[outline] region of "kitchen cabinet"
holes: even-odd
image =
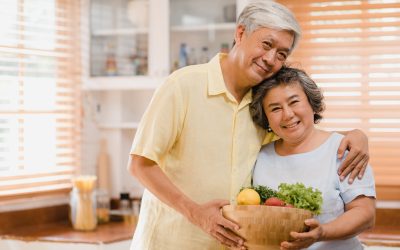
[[[126,169],[131,144],[139,122],[156,88],[163,82],[170,72],[185,65],[206,62],[221,50],[228,51],[233,41],[236,14],[246,4],[247,0],[223,0],[219,1],[209,0],[200,1],[194,0],[85,0],[83,4],[83,47],[84,54],[82,58],[84,67],[83,90],[84,119],[83,123],[82,172],[94,173],[96,164],[96,157],[99,151],[99,141],[104,138],[108,144],[108,151],[111,160],[110,173],[112,188],[111,193],[115,198],[122,190],[130,192],[134,196],[141,196],[143,189],[130,175]]]

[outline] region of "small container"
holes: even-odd
[[[129,225],[134,225],[136,222],[136,220],[133,214],[133,212],[131,206],[130,196],[129,193],[120,193],[120,200],[119,207],[119,211],[123,218],[124,223],[128,224]]]
[[[97,220],[99,224],[105,223],[109,222],[110,218],[110,198],[107,191],[101,189],[97,191],[96,199],[97,201],[97,207],[96,212],[97,216]]]
[[[77,230],[86,231],[90,231],[95,229],[97,225],[96,208],[96,199],[94,191],[90,192],[83,192],[74,187],[70,194],[70,218],[73,228]]]
[[[135,199],[132,201],[132,205],[133,215],[137,217],[139,216],[141,201],[137,199]]]
[[[187,47],[186,43],[182,43],[180,44],[179,55],[179,68],[180,68],[184,67],[188,65],[188,54]]]
[[[90,231],[95,229],[97,225],[96,208],[96,194],[94,190],[95,182],[98,177],[88,175],[86,176],[80,176],[73,178],[73,188],[70,194],[70,218],[73,228],[77,230],[86,231]]]
[[[227,43],[222,43],[220,48],[220,52],[223,53],[229,53],[229,44]]]
[[[207,46],[203,46],[205,47],[202,47],[200,56],[199,61],[199,63],[208,63],[209,59],[208,51],[208,47]]]

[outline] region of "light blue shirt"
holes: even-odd
[[[263,185],[277,190],[280,183],[294,183],[298,182],[302,183],[307,187],[311,187],[319,189],[322,193],[323,197],[323,202],[321,214],[315,217],[322,224],[327,223],[335,219],[344,213],[344,205],[350,202],[358,196],[363,195],[370,197],[376,197],[374,180],[372,170],[370,166],[367,167],[364,177],[359,181],[357,177],[352,185],[348,184],[347,179],[341,182],[337,172],[342,160],[337,159],[337,150],[344,135],[336,133],[332,133],[328,139],[317,148],[309,152],[285,156],[281,156],[277,154],[274,147],[274,143],[267,144],[261,150],[258,156],[253,172],[253,185]],[[363,249],[362,245],[356,237],[344,240],[340,240],[317,242],[307,249],[354,250]]]

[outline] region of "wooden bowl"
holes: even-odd
[[[249,250],[267,250],[280,249],[281,242],[291,240],[290,233],[291,231],[300,232],[304,232],[307,228],[304,223],[305,220],[313,217],[312,213],[307,210],[295,208],[268,206],[262,205],[228,205],[223,207],[222,212],[224,217],[240,225],[240,229],[236,233],[247,241],[245,243]]]

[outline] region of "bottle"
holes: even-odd
[[[115,76],[117,71],[117,66],[116,62],[115,57],[113,54],[109,54],[107,57],[106,62],[106,75],[109,76]]]
[[[209,61],[208,52],[208,48],[209,47],[206,46],[202,47],[201,54],[200,53],[199,63],[207,63]]]
[[[172,64],[171,71],[171,73],[178,69],[179,69],[179,62],[175,60]]]
[[[189,53],[188,56],[188,65],[193,65],[197,64],[196,56],[196,52],[195,48],[191,48]]]
[[[134,218],[134,222],[137,223],[139,215],[140,210],[141,200],[139,199],[133,199],[131,205]]]
[[[96,207],[97,220],[99,224],[105,223],[109,222],[110,218],[110,198],[108,193],[106,190],[98,189],[96,193],[97,209]]]
[[[122,215],[124,223],[129,225],[133,225],[135,222],[135,218],[132,211],[130,197],[129,193],[123,192],[121,193],[120,194],[120,199],[119,208],[120,212]]]
[[[179,68],[180,68],[184,67],[188,65],[188,56],[186,43],[182,43],[180,44],[179,57]]]
[[[220,52],[223,53],[229,53],[229,44],[227,43],[222,43],[220,48]]]

